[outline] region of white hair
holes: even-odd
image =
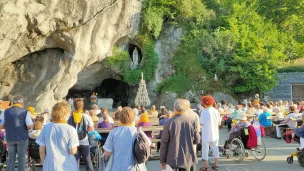
[[[174,103],[174,107],[177,112],[185,112],[185,111],[187,108],[186,100],[180,99],[176,100]]]

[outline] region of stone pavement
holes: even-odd
[[[287,164],[286,159],[290,153],[294,152],[299,145],[300,144],[286,144],[284,140],[278,140],[273,138],[267,137],[262,137],[267,149],[267,153],[266,158],[262,161],[255,161],[254,157],[250,156],[246,158],[240,163],[235,163],[232,159],[228,159],[224,156],[221,156],[219,163],[220,171],[285,171],[289,170],[296,171],[303,171],[304,168],[299,165],[297,160],[298,159],[294,158],[294,164]],[[148,171],[159,171],[161,170],[159,166],[159,160],[157,161],[149,161],[147,165],[148,167]],[[224,142],[228,136],[227,128],[220,129],[220,146],[223,146]],[[199,163],[197,167],[197,171],[201,167],[203,163],[200,157]],[[212,171],[211,166],[209,171]]]
[[[262,161],[257,161],[251,156],[245,159],[240,163],[235,163],[232,159],[228,159],[227,160],[225,156],[221,156],[219,166],[221,171],[285,171],[289,170],[294,171],[303,171],[304,169],[298,163],[296,157],[293,164],[287,164],[286,159],[290,153],[294,152],[299,145],[300,144],[286,144],[284,140],[278,140],[264,136],[263,140],[267,148],[267,154],[266,158]],[[149,161],[147,164],[148,171],[161,171],[159,164],[159,160],[155,160],[153,161]],[[220,145],[223,145],[225,140],[228,136],[228,132],[226,128],[220,129]],[[199,163],[197,167],[197,171],[202,166],[202,162],[200,157]],[[85,171],[84,167],[82,166],[80,171]],[[41,171],[40,168],[35,170]]]

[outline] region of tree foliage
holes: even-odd
[[[303,57],[304,47],[304,2],[301,0],[279,1],[275,0],[257,0],[253,1],[235,0],[207,0],[203,1],[199,0],[150,0],[145,2],[144,25],[143,30],[147,30],[151,38],[156,39],[161,33],[164,23],[168,23],[182,27],[184,31],[181,43],[175,57],[171,62],[176,72],[172,77],[166,79],[158,88],[159,92],[166,91],[171,91],[181,93],[191,90],[214,90],[218,87],[223,91],[223,89],[233,90],[233,93],[240,94],[246,94],[263,93],[272,89],[276,84],[276,74],[282,63]],[[215,83],[212,80],[214,73],[219,76],[218,86],[207,86]],[[205,76],[207,81],[202,81]]]

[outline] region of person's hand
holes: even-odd
[[[44,161],[43,162],[41,159],[40,164],[43,165]]]
[[[161,170],[166,170],[166,163],[162,163],[164,164],[160,164],[160,167],[163,169]]]

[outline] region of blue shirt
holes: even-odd
[[[70,148],[79,146],[79,142],[77,133],[75,128],[67,124],[55,123],[49,123],[43,127],[42,132],[35,142],[41,146],[46,146],[46,155],[43,166],[43,171],[79,171],[77,162],[75,156],[70,153]]]
[[[261,126],[268,127],[272,125],[272,120],[271,119],[267,119],[268,116],[273,116],[271,114],[267,112],[263,112],[259,117],[258,119]]]
[[[106,151],[111,152],[113,156],[113,161],[111,171],[132,171],[135,164],[134,155],[134,144],[137,132],[137,131],[136,127],[132,126],[121,126],[112,130],[109,135],[104,146],[103,147]]]

